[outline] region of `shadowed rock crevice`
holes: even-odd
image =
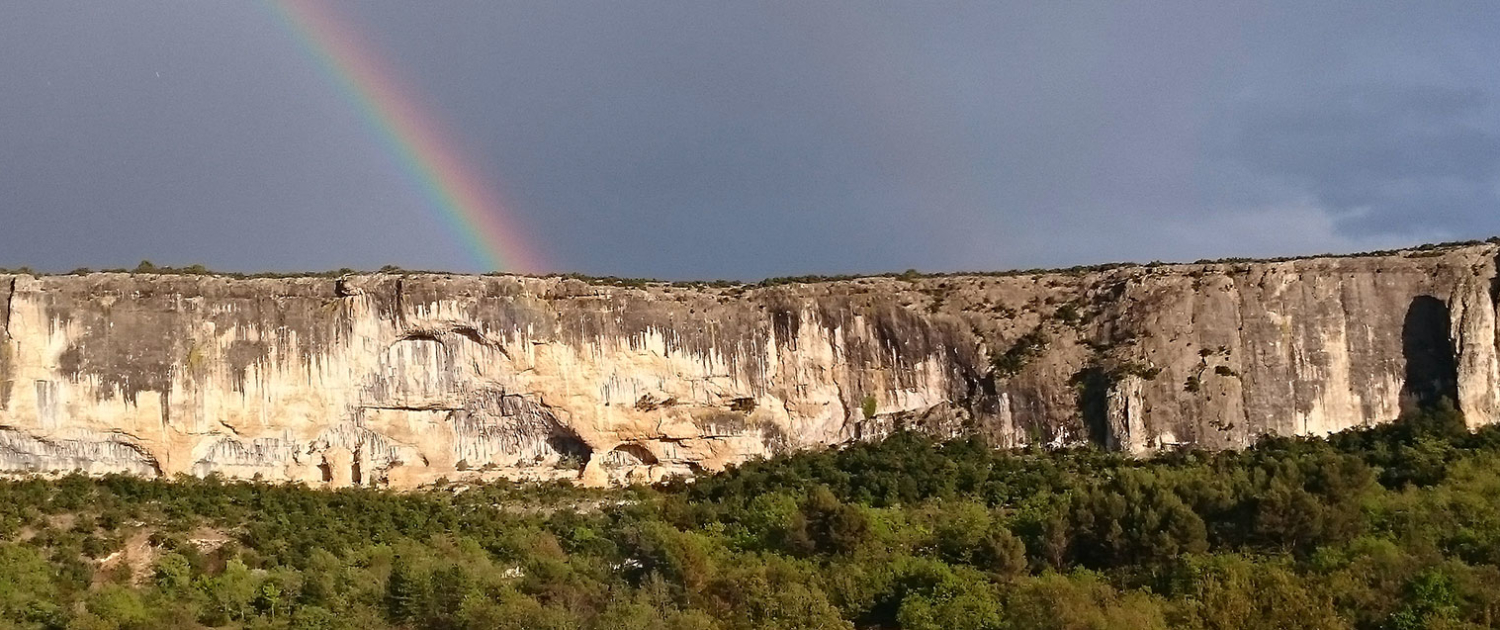
[[[658,463],[658,459],[646,448],[637,444],[625,444],[617,447],[604,456],[601,463],[606,469],[628,468],[645,465],[654,465]]]
[[[1500,313],[1500,256],[1497,256],[1494,262],[1495,272],[1491,278],[1490,295],[1492,303],[1495,305],[1497,313]],[[1497,324],[1497,335],[1500,335],[1500,324]],[[1500,321],[1500,317],[1497,317],[1497,321]]]
[[[1113,382],[1106,370],[1098,366],[1090,366],[1076,373],[1070,381],[1076,393],[1077,405],[1084,429],[1087,433],[1089,442],[1105,448],[1117,448],[1119,440],[1109,432],[1108,399]]]
[[[588,463],[592,455],[592,449],[575,433],[565,428],[557,427],[551,435],[547,437],[546,443],[551,450],[558,454],[559,458],[556,467],[582,470]]]
[[[6,281],[0,281],[0,410],[7,410],[14,380],[13,353],[11,345],[10,324],[12,297],[16,281],[12,278]]]
[[[1458,363],[1452,341],[1450,307],[1435,297],[1423,295],[1414,299],[1409,306],[1403,323],[1402,334],[1403,358],[1405,362],[1405,377],[1401,391],[1402,407],[1406,409],[1431,407],[1444,399],[1455,402],[1458,398]]]

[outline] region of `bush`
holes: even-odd
[[[1017,375],[1033,360],[1041,356],[1048,344],[1048,338],[1042,330],[1038,328],[1020,337],[1002,354],[992,359],[992,368],[996,376],[1008,378]]]

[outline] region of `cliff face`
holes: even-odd
[[[0,276],[0,470],[209,474],[341,485],[355,483],[407,487],[444,477],[576,478],[596,484],[715,469],[753,457],[877,436],[902,422],[946,434],[980,430],[1001,444],[1095,442],[1137,453],[1187,442],[1217,448],[1246,445],[1262,433],[1317,434],[1394,419],[1405,405],[1451,397],[1475,425],[1500,421],[1500,370],[1496,350],[1497,246],[1485,245],[1380,256],[1257,263],[1131,267],[1080,274],[880,278],[759,288],[609,287],[572,279],[427,275],[248,280],[206,276],[99,274],[60,277]]]

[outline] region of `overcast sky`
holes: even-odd
[[[1097,262],[1349,251],[1500,235],[1500,2],[1174,2],[584,2],[335,2],[330,8],[392,66],[511,208],[507,228],[531,245],[545,271],[673,278],[753,278],[791,274],[1064,266]],[[480,270],[353,107],[270,8],[256,2],[49,1],[0,3],[0,267],[71,268],[195,263],[235,271],[402,267]]]

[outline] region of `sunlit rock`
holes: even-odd
[[[315,484],[411,487],[445,478],[570,479],[592,484],[660,481],[783,452],[878,437],[904,425],[946,435],[982,432],[998,445],[1096,443],[1136,454],[1183,444],[1222,448],[1247,445],[1262,434],[1315,435],[1394,419],[1404,407],[1451,398],[1476,426],[1500,420],[1495,245],[1475,246],[1361,257],[1127,267],[1032,274],[876,278],[769,286],[608,286],[575,279],[440,275],[361,275],[342,278],[250,279],[178,275],[0,276],[0,470],[9,471],[221,475]]]

